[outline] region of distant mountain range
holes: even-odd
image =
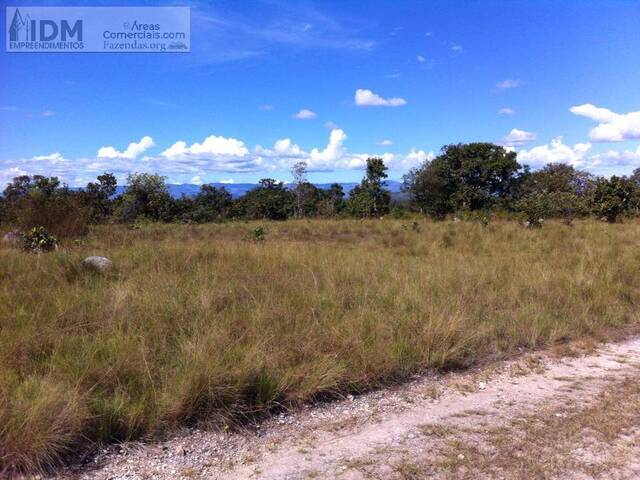
[[[234,199],[243,195],[248,191],[256,187],[258,184],[246,183],[219,183],[215,182],[209,184],[216,187],[223,187],[229,191]],[[183,195],[188,196],[194,196],[200,191],[200,185],[192,184],[167,184],[170,193],[174,198],[178,198]],[[402,197],[401,192],[402,182],[390,180],[386,182],[389,189],[394,199]],[[355,182],[351,183],[339,183],[343,186],[345,193],[349,193],[358,183]],[[319,183],[314,185],[319,188],[329,190],[331,183]],[[116,194],[121,194],[125,186],[118,186]],[[286,186],[292,186],[290,183]]]

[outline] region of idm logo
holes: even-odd
[[[27,42],[60,40],[65,41],[72,39],[79,41],[83,41],[83,24],[82,20],[77,20],[71,25],[69,21],[65,20],[56,21],[48,19],[32,19],[30,15],[23,16],[16,7],[9,30],[10,41],[14,42],[23,41]]]

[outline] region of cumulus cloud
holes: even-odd
[[[295,115],[294,113],[294,118],[299,119],[305,120],[310,119],[315,119],[317,116],[317,114],[311,110],[307,109],[300,109]]]
[[[249,149],[244,142],[238,139],[212,135],[199,142],[190,145],[183,141],[178,141],[169,146],[158,155],[138,157],[148,142],[133,142],[123,153],[109,147],[102,147],[98,156],[67,159],[59,152],[28,158],[0,160],[0,183],[5,184],[15,176],[24,175],[38,175],[56,176],[70,185],[81,186],[105,171],[113,172],[121,183],[129,173],[136,172],[159,173],[168,177],[168,181],[174,183],[186,181],[195,184],[201,183],[213,172],[242,173],[288,171],[295,162],[306,161],[310,171],[332,171],[340,169],[363,169],[367,158],[378,156],[392,169],[406,169],[416,166],[433,157],[433,153],[413,148],[408,154],[377,152],[351,152],[346,148],[347,135],[342,129],[336,128],[331,130],[327,143],[322,147],[304,149],[290,138],[279,139],[269,149],[259,146]],[[390,142],[381,142],[385,147]]]
[[[302,151],[300,147],[292,142],[289,138],[276,141],[274,145],[274,150],[276,154],[286,156],[296,156],[301,155]]]
[[[496,89],[499,91],[516,88],[520,86],[521,82],[520,80],[516,79],[506,79],[496,84]]]
[[[396,107],[406,105],[407,101],[401,97],[384,98],[368,89],[357,89],[354,96],[356,105],[360,107],[373,106]]]
[[[184,173],[194,172],[199,174],[206,171],[248,172],[261,170],[265,168],[262,157],[251,154],[243,141],[233,138],[212,135],[199,142],[189,145],[184,141],[178,141],[161,153],[159,157],[151,157],[144,159],[149,163],[159,165],[157,170],[161,171],[168,168],[174,171]]]
[[[155,145],[153,139],[149,136],[144,136],[138,143],[134,142],[130,143],[126,150],[121,152],[111,146],[105,147],[101,147],[98,151],[97,156],[101,158],[115,158],[134,159],[147,150]]]
[[[426,162],[424,161],[430,161],[434,159],[435,155],[433,151],[428,152],[428,153],[423,150],[417,150],[413,147],[410,152],[406,156],[398,157],[396,162],[400,168],[409,169],[420,166]]]
[[[573,147],[563,144],[563,137],[557,137],[552,140],[550,145],[548,144],[537,146],[527,150],[521,150],[518,154],[518,162],[535,167],[539,167],[549,163],[566,163],[578,167],[583,166],[586,162],[586,156],[593,146],[589,143],[576,143]]]
[[[421,55],[417,55],[417,57],[416,58],[419,63],[423,63],[426,62],[426,58],[425,57]]]
[[[498,112],[499,114],[504,115],[508,115],[508,116],[516,114],[514,113],[516,112],[512,109],[508,107],[502,107]]]
[[[48,154],[50,155],[36,156],[32,157],[33,160],[44,161],[49,162],[53,164],[61,163],[66,161],[62,154],[58,152],[54,152],[56,153]]]
[[[625,114],[616,113],[608,109],[597,107],[591,104],[585,104],[581,105],[570,107],[571,113],[588,118],[598,123],[598,125],[590,130],[589,135],[591,140],[597,142],[614,142],[640,139],[640,111],[632,112]]]
[[[242,141],[232,138],[211,135],[205,139],[202,143],[194,143],[188,147],[185,141],[178,141],[160,154],[163,156],[172,159],[191,157],[196,158],[210,158],[218,156],[243,156],[247,154],[248,150]]]
[[[595,167],[604,166],[621,166],[636,165],[640,164],[640,146],[638,146],[636,150],[626,150],[622,151],[610,150],[604,153],[595,155],[591,157],[591,165]]]
[[[390,140],[388,139],[384,139],[377,142],[377,145],[384,146],[389,146],[393,144],[394,143]]]
[[[515,128],[510,131],[508,135],[503,138],[503,144],[511,147],[526,145],[525,144],[536,139],[536,135],[534,133],[521,130]]]

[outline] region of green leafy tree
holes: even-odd
[[[237,213],[241,216],[252,219],[263,219],[282,220],[287,218],[293,214],[295,209],[295,199],[293,193],[285,187],[283,183],[275,180],[267,178],[260,181],[257,187],[249,191],[237,202],[236,207]]]
[[[435,219],[440,220],[444,219],[446,215],[453,212],[456,207],[454,199],[455,187],[455,183],[450,180],[447,166],[445,162],[427,162],[423,166],[413,169],[403,177],[403,191],[408,192],[411,202],[416,206],[425,214],[430,216]]]
[[[127,222],[132,222],[140,217],[144,217],[155,221],[164,220],[169,220],[171,217],[171,212],[172,200],[165,182],[165,177],[156,174],[140,173],[134,173],[127,176],[127,184],[123,193],[119,200],[120,217]]]
[[[84,202],[90,210],[91,220],[95,222],[105,221],[112,213],[112,202],[111,197],[115,194],[117,185],[117,178],[111,173],[105,173],[97,177],[97,181],[88,183],[82,194]]]
[[[69,189],[66,185],[62,185],[57,177],[48,177],[36,175],[32,177],[28,176],[16,177],[4,190],[6,214],[6,220],[24,231],[38,227],[42,227],[59,237],[78,236],[86,234],[89,220],[87,211],[80,198],[78,193]]]
[[[637,212],[639,203],[639,188],[632,179],[625,177],[613,176],[609,179],[602,178],[597,181],[593,196],[593,210],[596,215],[605,219],[611,223],[616,222],[623,214],[631,212]]]
[[[232,195],[223,187],[217,187],[205,184],[200,187],[200,191],[194,198],[191,204],[191,210],[186,212],[182,216],[183,219],[200,223],[207,222],[221,221],[230,216],[233,203]]]
[[[347,201],[347,209],[351,215],[362,217],[380,216],[388,213],[391,198],[384,179],[387,178],[387,168],[381,158],[367,158],[367,163],[365,176],[359,185],[353,188]]]
[[[423,211],[437,218],[441,218],[448,213],[459,210],[486,210],[506,203],[521,180],[521,168],[516,159],[516,153],[506,151],[503,147],[490,143],[471,143],[467,144],[448,145],[443,148],[441,154],[434,159],[411,171],[404,179],[404,188],[409,194],[413,202]]]
[[[53,196],[60,189],[60,180],[56,177],[49,177],[38,175],[30,176],[24,175],[22,176],[14,177],[12,181],[6,187],[3,192],[3,195],[9,204],[13,203],[27,196],[45,198]]]

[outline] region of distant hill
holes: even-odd
[[[257,186],[257,184],[247,183],[221,183],[215,182],[209,184],[216,187],[224,187],[230,192],[233,198],[237,198],[243,195],[248,191]],[[200,191],[200,185],[190,184],[167,184],[170,193],[174,198],[178,198],[183,195],[188,196],[194,196]],[[402,182],[391,180],[386,182],[387,188],[391,191],[393,199],[398,199],[402,197],[401,188]],[[345,193],[349,193],[358,183],[354,182],[351,183],[339,183],[343,186]],[[319,183],[314,185],[319,188],[325,189],[329,189],[331,183]],[[124,189],[124,186],[118,186],[116,194],[121,194]]]

